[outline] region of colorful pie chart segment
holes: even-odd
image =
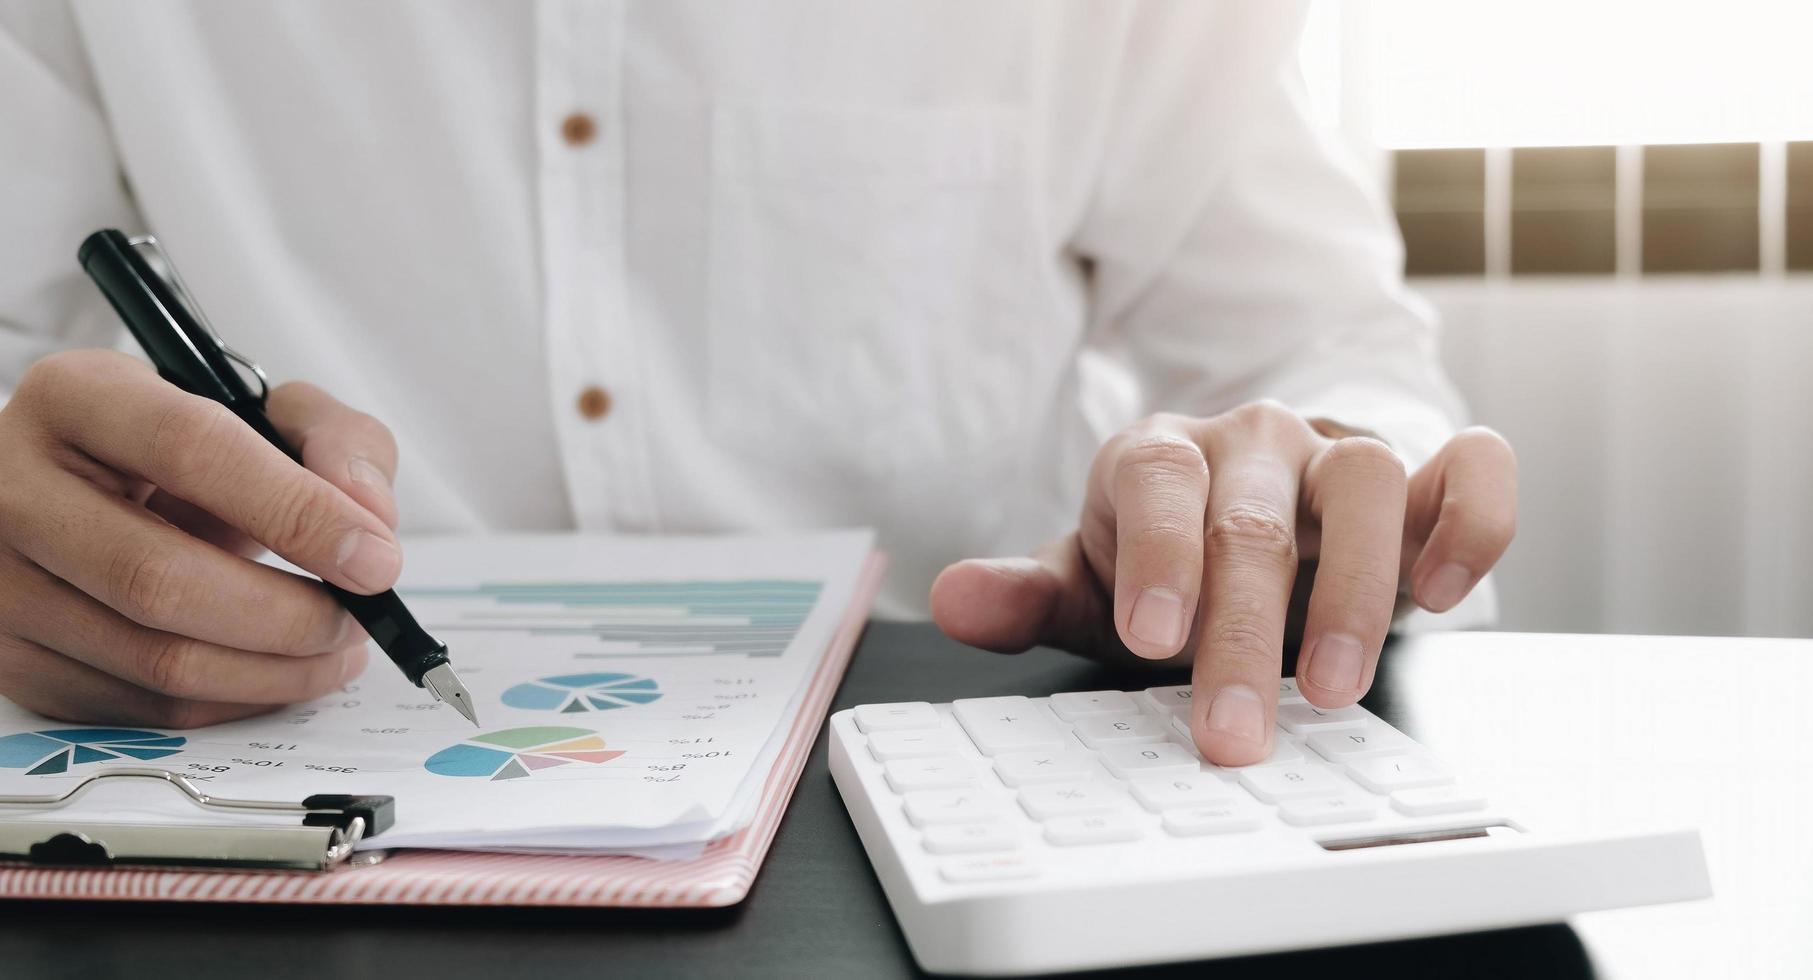
[[[622,750],[608,750],[604,739],[591,730],[570,727],[537,726],[503,730],[480,735],[437,752],[426,760],[424,768],[437,775],[498,780],[525,778],[538,771],[577,764],[588,765],[602,764],[624,754]]]
[[[96,728],[47,730],[21,733],[0,737],[0,768],[25,769],[27,775],[48,775],[66,773],[72,766],[105,762],[131,763],[156,760],[177,754],[186,743],[186,739],[143,730]]]
[[[501,699],[505,705],[521,709],[577,713],[618,709],[651,703],[663,697],[655,680],[624,673],[598,672],[546,677],[516,685],[506,690]]]

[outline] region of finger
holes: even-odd
[[[6,577],[8,596],[0,602],[0,621],[8,622],[15,634],[147,690],[182,700],[250,704],[287,704],[319,697],[341,686],[363,662],[363,636],[334,651],[308,656],[288,656],[234,649],[137,625],[37,567],[15,562]]]
[[[0,524],[7,527],[12,545],[27,559],[141,626],[242,650],[293,655],[314,654],[344,646],[358,635],[356,622],[316,582],[228,554],[63,471],[47,466],[23,482],[35,490],[31,501],[19,501],[13,492],[0,494]],[[26,606],[16,615],[29,620],[36,611]]]
[[[170,494],[154,489],[144,503],[146,509],[188,534],[231,554],[247,558],[256,558],[266,550],[242,532],[209,513]]]
[[[19,706],[49,718],[76,723],[140,726],[156,729],[186,729],[241,719],[270,711],[271,705],[240,705],[183,700],[149,691],[56,653],[47,648],[15,636],[0,636],[0,691]]]
[[[217,516],[295,564],[342,587],[369,594],[391,587],[401,567],[401,555],[391,531],[379,518],[320,477],[291,460],[223,406],[183,392],[110,360],[98,360],[82,384],[44,385],[47,423],[56,437],[112,467],[134,474]],[[107,399],[89,399],[98,386],[105,386]]]
[[[960,642],[998,652],[1020,652],[1037,645],[1051,645],[1086,653],[1097,644],[1105,602],[1089,574],[1073,532],[1029,558],[977,559],[958,562],[946,568],[933,583],[930,595],[931,617],[944,633]]]
[[[1407,525],[1414,530],[1429,529],[1410,576],[1416,603],[1433,612],[1447,611],[1459,603],[1504,554],[1515,534],[1517,505],[1517,468],[1514,454],[1505,439],[1489,429],[1471,428],[1460,433],[1410,479]]]
[[[1183,432],[1161,425],[1137,434],[1109,454],[1108,500],[1116,536],[1114,584],[1114,620],[1120,639],[1134,654],[1155,659],[1171,657],[1180,651],[1190,631],[1202,581],[1204,518],[1209,490],[1209,472],[1201,447]]]
[[[1327,708],[1351,705],[1368,689],[1390,624],[1396,599],[1406,486],[1404,467],[1397,455],[1375,438],[1346,438],[1331,443],[1310,462],[1302,487],[1304,509],[1321,527],[1320,551],[1307,612],[1297,671],[1298,687],[1311,703]]]
[[[289,382],[273,389],[266,404],[267,415],[285,438],[302,454],[304,464],[384,521],[393,531],[399,523],[393,488],[397,464],[397,446],[389,429],[375,418],[344,405],[319,388],[304,382]]]
[[[1245,765],[1263,760],[1270,752],[1287,609],[1298,560],[1295,522],[1299,482],[1314,437],[1304,426],[1292,431],[1285,420],[1270,421],[1260,415],[1263,424],[1246,428],[1233,438],[1212,434],[1206,443],[1214,478],[1210,488],[1205,560],[1206,573],[1193,675],[1193,731],[1198,748],[1209,761],[1224,765]]]

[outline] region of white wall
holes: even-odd
[[[1813,557],[1813,278],[1763,279],[1751,276],[1642,279],[1521,279],[1505,282],[1418,280],[1417,287],[1444,314],[1444,356],[1477,421],[1500,429],[1516,446],[1522,468],[1519,536],[1499,575],[1501,629],[1813,636],[1813,606],[1806,588]]]

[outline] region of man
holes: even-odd
[[[1271,3],[700,2],[52,4],[0,3],[0,214],[0,384],[11,389],[0,430],[0,694],[52,717],[182,727],[216,722],[329,692],[365,667],[363,635],[316,587],[248,560],[264,546],[338,585],[373,592],[393,583],[403,561],[394,530],[571,529],[648,533],[873,524],[896,561],[885,612],[929,611],[952,637],[996,650],[1048,643],[1087,653],[1194,658],[1196,743],[1213,762],[1247,764],[1268,753],[1288,600],[1299,559],[1316,559],[1298,667],[1304,695],[1324,707],[1351,703],[1366,691],[1400,591],[1431,611],[1453,607],[1498,560],[1515,523],[1514,460],[1487,431],[1452,432],[1454,401],[1434,362],[1431,324],[1403,290],[1388,218],[1305,119],[1293,53],[1301,12]],[[72,261],[81,237],[97,227],[154,228],[223,333],[286,376],[268,410],[305,458],[298,468],[213,404],[180,393],[110,346],[121,331]],[[959,561],[964,555],[1020,553],[1055,537],[1030,559]]]

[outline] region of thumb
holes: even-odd
[[[398,513],[392,488],[397,465],[397,446],[389,429],[375,418],[347,406],[312,384],[290,381],[271,390],[265,411],[276,428],[301,454],[304,466],[334,485],[394,530],[398,524]]]
[[[1037,645],[1057,646],[1079,652],[1090,652],[1098,646],[1102,622],[1106,622],[1105,601],[1084,563],[1075,535],[1068,535],[1029,558],[970,559],[949,565],[932,584],[930,599],[932,618],[942,631],[957,641],[997,652],[1020,652]]]

